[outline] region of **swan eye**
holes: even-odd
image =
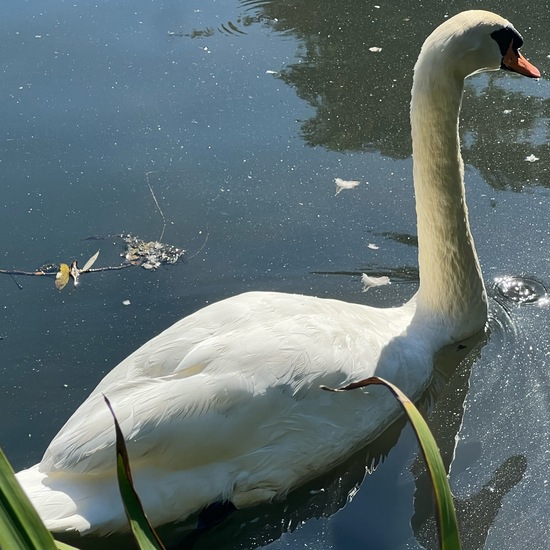
[[[504,58],[507,53],[511,43],[513,51],[517,54],[519,49],[523,44],[523,38],[514,28],[510,27],[505,27],[491,33],[491,37],[496,41],[499,47],[501,53]]]

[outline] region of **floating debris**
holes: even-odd
[[[99,249],[86,263],[82,269],[81,268],[80,272],[86,272],[90,270],[97,259],[99,255],[100,251]],[[73,262],[75,264],[74,267],[76,270],[77,268],[77,264],[75,259]],[[71,264],[71,268],[73,268],[73,267]]]
[[[83,240],[101,240],[113,238],[119,238],[123,240],[126,246],[121,255],[127,261],[120,265],[92,268],[99,255],[99,250],[87,261],[81,270],[78,266],[78,260],[73,260],[70,264],[64,263],[47,263],[32,271],[0,269],[0,274],[9,275],[20,290],[24,289],[17,281],[14,276],[18,275],[31,276],[55,276],[55,287],[60,291],[65,288],[72,277],[75,288],[80,283],[79,278],[84,273],[100,272],[125,269],[134,266],[140,266],[148,270],[154,270],[163,265],[174,265],[184,257],[187,250],[161,242],[167,225],[167,221],[148,178],[152,172],[146,172],[146,181],[156,207],[164,223],[158,241],[146,241],[131,234],[125,234],[89,237]],[[208,242],[208,232],[202,246],[188,258],[192,258],[201,252]],[[125,300],[123,305],[129,305],[131,301]]]
[[[374,53],[378,53],[382,51],[382,49],[381,47],[377,47],[373,46],[374,47],[370,47],[369,50],[370,51]]]
[[[122,255],[130,264],[140,266],[145,269],[152,270],[156,269],[164,264],[176,264],[185,254],[187,250],[157,241],[151,241],[147,242],[130,234],[119,236],[126,244],[126,250]]]
[[[390,280],[388,276],[372,277],[367,275],[364,272],[361,276],[361,280],[363,287],[362,291],[365,292],[371,288],[380,286],[384,286],[390,284]]]
[[[60,264],[59,270],[56,274],[55,285],[58,290],[62,290],[66,286],[72,276],[75,288],[79,283],[79,278],[81,273],[84,273],[89,271],[99,256],[100,251],[98,250],[86,263],[82,269],[78,269],[78,262],[76,259],[72,261],[70,267],[64,263]]]
[[[525,161],[530,162],[535,162],[539,160],[540,160],[538,156],[537,158],[533,153],[525,158]]]
[[[77,260],[73,260],[70,266],[65,263],[58,264],[52,263],[48,263],[44,264],[34,271],[10,270],[0,269],[0,274],[10,275],[21,291],[23,288],[14,278],[15,275],[31,276],[55,276],[55,286],[58,290],[62,290],[67,284],[72,276],[75,287],[78,283],[78,280],[81,273],[96,271],[103,271],[117,269],[128,266],[109,267],[90,269],[99,256],[99,249],[86,263],[83,269],[79,269]]]
[[[39,267],[36,272],[42,272],[45,274],[53,274],[58,272],[60,267],[59,264],[51,263],[46,263]]]
[[[349,180],[344,180],[340,178],[334,178],[334,181],[336,185],[336,191],[335,195],[337,195],[343,190],[353,189],[353,188],[357,187],[360,183],[360,181]]]
[[[99,249],[87,262],[81,270],[78,266],[78,262],[75,258],[70,264],[64,263],[57,264],[53,263],[44,264],[34,271],[12,270],[0,269],[0,273],[12,276],[18,275],[31,276],[55,276],[55,286],[59,291],[63,290],[72,277],[75,288],[80,282],[80,276],[84,273],[94,273],[108,271],[119,270],[134,266],[140,266],[148,270],[154,270],[163,265],[174,265],[184,257],[187,250],[157,241],[146,241],[130,234],[122,234],[120,235],[109,235],[104,237],[96,236],[89,237],[84,240],[102,240],[112,238],[119,238],[123,240],[126,246],[121,255],[127,261],[120,265],[92,268],[100,253]],[[204,247],[208,239],[208,234],[199,250],[189,257],[191,258],[198,254]],[[23,288],[14,280],[18,287]]]
[[[70,275],[70,269],[68,265],[64,263],[60,263],[59,270],[55,277],[55,287],[61,291],[66,286],[69,281]]]

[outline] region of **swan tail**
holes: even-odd
[[[125,524],[125,516],[116,483],[109,483],[104,480],[91,478],[84,480],[80,479],[76,480],[74,476],[63,474],[47,474],[39,471],[39,464],[17,473],[16,478],[38,513],[48,530],[59,533],[66,532],[91,533],[106,534],[121,528],[120,524]]]

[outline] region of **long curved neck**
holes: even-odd
[[[463,88],[463,79],[423,62],[422,55],[415,69],[411,106],[411,122],[413,143],[414,179],[418,225],[420,284],[417,300],[417,310],[448,324],[451,340],[460,340],[481,330],[487,320],[487,300],[482,276],[469,225],[463,178],[464,172],[458,133],[458,120]]]

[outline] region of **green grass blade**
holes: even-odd
[[[346,391],[364,387],[370,385],[384,385],[392,392],[404,409],[410,421],[419,443],[431,478],[436,509],[436,518],[438,523],[440,538],[440,543],[442,550],[461,550],[458,525],[455,511],[453,498],[450,489],[445,468],[437,445],[426,422],[416,407],[401,390],[389,382],[379,377],[371,377],[335,390],[324,387],[322,388],[331,391]]]
[[[16,479],[12,468],[4,454],[0,448],[0,548],[16,550],[54,550],[60,547],[46,528],[26,495]],[[62,546],[67,549],[72,547],[66,545]]]
[[[127,451],[125,444],[123,435],[116,417],[108,399],[104,395],[104,399],[113,416],[116,433],[116,445],[117,473],[119,488],[131,530],[139,546],[143,550],[164,550],[164,547],[148,520],[143,509],[141,502],[134,488],[132,478]]]

